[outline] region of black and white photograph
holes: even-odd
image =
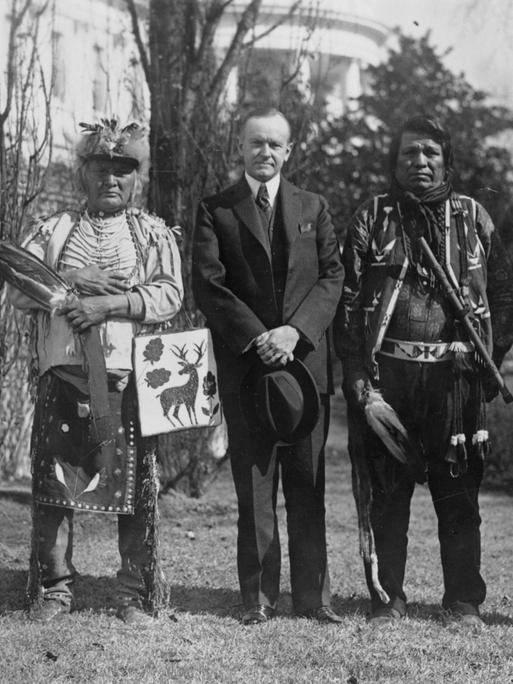
[[[513,682],[513,7],[505,0],[0,0],[0,682],[241,684],[484,684]]]

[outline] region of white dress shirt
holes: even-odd
[[[269,197],[269,201],[273,210],[274,208],[279,188],[281,177],[279,173],[272,178],[264,183],[266,185]],[[245,172],[245,177],[250,187],[254,199],[256,200],[257,194],[262,183]]]

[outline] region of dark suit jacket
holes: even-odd
[[[301,190],[282,177],[277,200],[277,211],[281,212],[285,241],[285,251],[288,267],[282,306],[278,311],[273,284],[273,271],[269,241],[265,233],[247,181],[243,177],[237,184],[201,202],[198,212],[193,246],[193,288],[197,304],[205,316],[212,332],[219,373],[219,385],[222,394],[238,392],[242,377],[257,358],[255,350],[244,352],[253,339],[266,330],[285,324],[296,327],[302,336],[294,352],[308,367],[316,380],[320,392],[332,392],[331,370],[326,331],[333,317],[341,294],[343,273],[338,246],[325,200],[319,195]]]

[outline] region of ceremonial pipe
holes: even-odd
[[[511,403],[513,400],[513,396],[507,387],[503,378],[499,370],[490,356],[487,349],[473,325],[469,315],[469,311],[462,302],[459,293],[451,284],[444,270],[437,260],[424,237],[420,237],[418,241],[421,249],[428,261],[431,268],[454,309],[456,316],[461,322],[482,362],[493,376],[506,403]]]

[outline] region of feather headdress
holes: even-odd
[[[149,157],[149,145],[145,129],[137,123],[133,122],[122,127],[117,118],[105,118],[94,124],[79,122],[83,134],[76,148],[76,153],[79,159],[84,162],[92,158],[99,158],[120,159],[132,162],[137,169],[147,164]]]

